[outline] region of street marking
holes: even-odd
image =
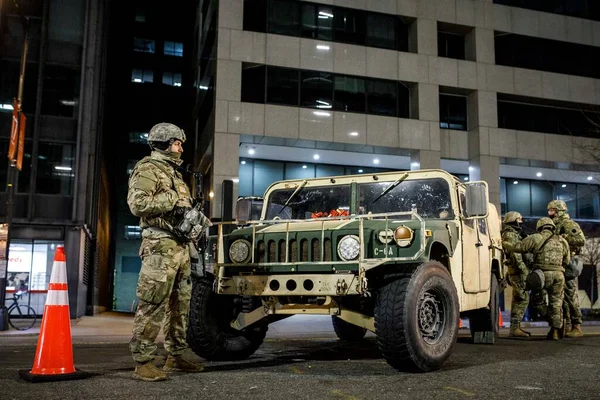
[[[330,394],[339,396],[340,397],[347,400],[360,400],[358,397],[352,396],[345,393],[340,390],[336,389],[330,391]]]
[[[543,389],[539,387],[527,386],[516,386],[515,389],[530,390],[543,390]]]
[[[475,394],[471,392],[466,391],[455,387],[448,386],[444,388],[444,389],[457,392],[462,394],[466,396],[474,396]]]

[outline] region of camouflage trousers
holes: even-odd
[[[565,285],[564,297],[563,310],[565,320],[570,322],[573,325],[582,323],[582,314],[580,309],[580,305],[578,293],[578,278],[575,278],[566,282]]]
[[[550,325],[554,328],[560,329],[563,324],[563,320],[562,309],[565,283],[564,274],[562,271],[544,271],[545,284],[544,288],[548,295],[547,317]]]
[[[141,363],[153,360],[157,346],[155,341],[162,326],[165,337],[165,347],[168,353],[174,355],[182,354],[187,349],[186,334],[191,294],[190,261],[188,247],[168,238],[153,239],[144,237],[140,249],[140,256],[142,260],[142,265],[137,285],[136,294],[139,299],[138,305],[134,320],[133,335],[129,347],[135,361]]]
[[[510,316],[511,327],[519,327],[519,325],[523,319],[526,310],[529,303],[529,292],[525,288],[525,278],[520,274],[509,274],[508,278],[512,288],[511,317]]]

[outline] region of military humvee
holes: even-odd
[[[269,323],[297,314],[314,314],[331,315],[335,332],[341,340],[360,341],[368,331],[375,332],[378,348],[389,364],[399,370],[428,371],[439,369],[451,354],[457,339],[459,318],[469,318],[474,343],[494,343],[498,332],[498,316],[499,286],[505,282],[502,257],[499,214],[489,201],[486,182],[464,182],[442,170],[413,171],[282,181],[272,184],[265,192],[261,220],[247,221],[250,207],[243,207],[236,223],[244,220],[245,227],[224,235],[224,224],[218,224],[218,234],[209,238],[202,271],[194,281],[188,335],[189,345],[196,354],[208,360],[235,360],[250,357],[263,342]]]

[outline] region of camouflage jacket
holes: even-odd
[[[524,263],[522,255],[519,253],[511,252],[507,252],[507,265],[509,269],[509,274],[513,275],[516,274],[526,274],[528,271],[526,264]],[[502,245],[504,249],[513,244],[517,243],[521,241],[520,235],[517,229],[509,225],[505,225],[502,231]]]
[[[526,253],[530,252],[534,254],[534,258],[533,267],[546,271],[560,271],[564,272],[564,266],[568,265],[570,261],[570,254],[568,242],[564,238],[554,235],[550,230],[544,230],[540,233],[536,233],[527,237],[518,243],[510,244],[507,243],[506,248],[509,252]],[[543,245],[547,241],[547,243]]]
[[[129,186],[127,200],[131,213],[140,218],[140,226],[143,230],[142,236],[155,238],[166,237],[172,237],[173,226],[176,222],[173,213],[174,206],[192,207],[192,199],[189,188],[183,180],[174,163],[169,157],[157,151],[153,151],[150,156],[144,158],[137,163],[133,170],[129,179]]]
[[[565,213],[563,216],[552,219],[556,226],[555,234],[559,235],[566,239],[572,253],[579,253],[581,249],[585,244],[585,236],[582,231],[578,223],[570,219],[569,215]]]

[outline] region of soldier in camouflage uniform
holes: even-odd
[[[529,337],[530,333],[522,330],[520,324],[523,318],[529,302],[529,293],[526,289],[526,278],[529,272],[527,267],[523,261],[522,254],[511,252],[506,256],[508,271],[508,280],[512,287],[511,317],[511,321],[509,336],[514,337]],[[514,211],[510,211],[506,213],[503,223],[502,238],[503,249],[522,240],[520,234],[521,229],[522,217],[520,213]]]
[[[585,237],[578,223],[570,219],[565,201],[559,200],[554,200],[548,203],[548,214],[553,220],[556,226],[555,234],[563,237],[568,242],[572,257],[577,257],[585,244]],[[579,337],[583,335],[581,328],[582,316],[578,294],[578,279],[577,278],[566,281],[565,287],[563,311],[566,322],[570,323],[571,329],[565,333],[565,337]]]
[[[130,350],[137,364],[132,378],[146,381],[158,381],[167,379],[166,371],[201,372],[204,366],[192,363],[181,356],[187,348],[186,333],[191,294],[190,245],[188,238],[179,238],[174,229],[183,214],[192,207],[193,201],[189,189],[176,168],[182,164],[181,153],[186,138],[183,130],[173,124],[159,123],[150,130],[147,140],[152,150],[151,155],[138,162],[130,175],[127,201],[132,213],[141,218],[142,240],[139,253],[142,261],[136,292],[139,302],[134,320],[133,336],[130,343]],[[152,362],[157,347],[155,341],[162,325],[165,336],[165,346],[168,356],[163,370],[159,370]]]
[[[546,289],[549,298],[548,311],[551,328],[548,334],[547,338],[553,340],[558,340],[560,331],[563,325],[562,308],[565,281],[564,272],[564,266],[568,265],[570,261],[570,255],[569,246],[565,239],[560,236],[554,235],[555,226],[550,218],[544,217],[538,221],[536,226],[538,233],[529,236],[522,241],[514,244],[507,243],[506,248],[509,252],[524,253],[533,253],[534,257],[533,268],[542,270],[544,275],[544,289]]]

